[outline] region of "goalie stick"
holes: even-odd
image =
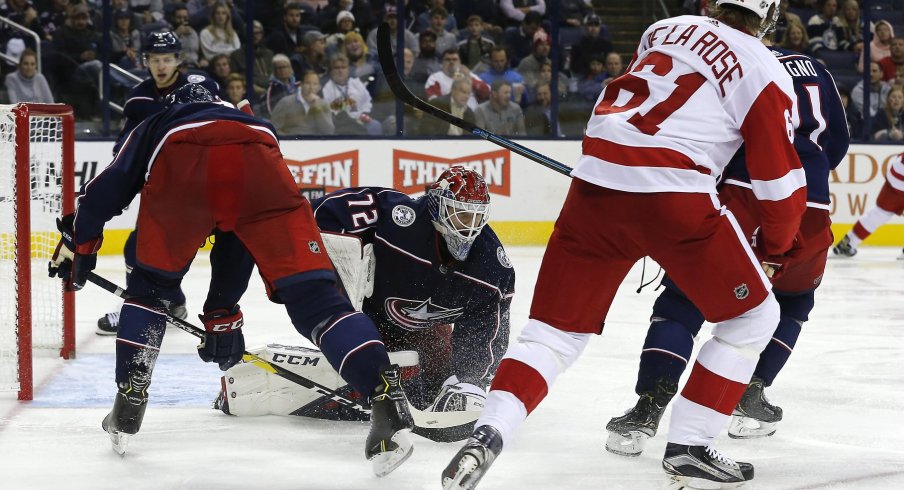
[[[378,55],[379,61],[387,82],[393,94],[406,104],[460,128],[478,137],[514,152],[524,157],[565,175],[570,176],[572,168],[564,164],[516,143],[506,138],[494,134],[471,123],[442,110],[419,98],[408,89],[399,75],[393,55],[391,44],[390,31],[388,24],[384,22],[379,25],[377,35]]]
[[[408,403],[414,423],[412,432],[428,439],[439,442],[452,442],[467,438],[481,412],[471,411],[434,412],[420,410]],[[246,351],[243,354],[243,361],[251,363],[258,367],[315,392],[347,407],[364,414],[370,414],[370,410],[358,402],[348,398],[327,387]],[[117,285],[91,271],[88,276],[88,280],[103,289],[123,299],[128,299],[126,292]],[[198,338],[203,339],[205,331],[189,322],[167,314],[167,322],[176,327]]]

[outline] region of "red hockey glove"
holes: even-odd
[[[764,242],[762,238],[762,230],[758,226],[751,238],[751,246],[763,269],[768,278],[772,280],[776,279],[786,272],[789,266],[798,256],[803,245],[802,242],[803,238],[799,231],[795,236],[792,242],[791,248],[781,255],[766,255],[762,249],[762,245]]]
[[[243,325],[243,315],[238,304],[231,311],[223,309],[212,311],[198,316],[204,325],[206,332],[202,341],[197,347],[200,358],[206,362],[216,362],[222,371],[225,371],[239,362],[242,358],[245,347],[244,338],[241,329]]]
[[[74,214],[68,214],[56,220],[58,229],[61,234],[61,238],[56,248],[48,267],[49,277],[58,277],[64,280],[64,287],[66,291],[77,291],[83,288],[87,281],[88,275],[96,266],[96,255],[103,241],[103,235],[79,245],[74,244]]]

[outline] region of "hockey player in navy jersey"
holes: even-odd
[[[149,34],[143,49],[144,62],[151,76],[133,88],[127,97],[123,110],[126,119],[114,145],[114,155],[118,152],[128,134],[144,120],[164,109],[166,96],[187,83],[201,84],[215,95],[219,95],[219,86],[214,80],[195,74],[186,76],[179,71],[181,60],[180,55],[182,48],[181,42],[171,31],[162,31]],[[117,310],[104,314],[97,322],[97,335],[116,335],[121,311]],[[169,298],[171,306],[170,314],[183,319],[187,317],[184,295],[181,290],[174,291],[174,298]],[[124,252],[127,272],[134,267],[135,232],[133,230],[126,242]]]
[[[371,319],[355,310],[336,287],[336,276],[325,251],[308,201],[300,194],[282,156],[273,126],[221,102],[201,85],[187,84],[168,96],[169,108],[143,121],[126,139],[118,155],[108,167],[83,188],[76,213],[59,221],[62,237],[50,271],[62,277],[68,290],[81,290],[96,262],[96,253],[102,241],[104,225],[141,193],[135,266],[130,277],[117,340],[116,393],[114,407],[101,423],[120,453],[129,436],[139,430],[147,404],[151,376],[165,330],[167,298],[178,288],[199,247],[214,230],[233,233],[255,260],[272,301],[284,304],[295,329],[321,349],[333,367],[348,383],[367,396],[372,407],[371,428],[364,451],[379,477],[392,471],[411,454],[411,419],[397,366],[390,364],[385,347]],[[242,312],[237,302],[247,286],[248,275],[233,272],[234,261],[243,261],[244,249],[233,249],[231,254],[212,256],[212,279],[208,300],[200,317],[207,332],[197,350],[202,360],[217,362],[224,371],[241,359],[244,349]]]
[[[766,437],[774,434],[776,423],[782,419],[782,409],[768,402],[764,395],[764,388],[770,386],[788,359],[814,304],[814,291],[819,285],[826,265],[827,251],[833,241],[830,216],[829,174],[845,156],[850,141],[843,107],[832,77],[822,64],[812,57],[778,47],[771,47],[773,52],[792,79],[796,96],[794,145],[806,174],[807,186],[807,209],[802,218],[798,236],[801,245],[786,264],[780,264],[772,279],[773,290],[780,307],[780,320],[770,342],[760,355],[751,381],[734,411],[728,434],[734,438]],[[606,427],[610,434],[606,447],[608,451],[625,456],[637,456],[642,452],[647,439],[655,434],[664,409],[676,392],[679,379],[691,355],[694,340],[704,321],[703,315],[667,276],[662,284],[665,288],[654,305],[651,322],[643,348],[635,392],[639,395],[638,403],[623,415],[612,418]],[[734,215],[745,234],[755,237],[759,224],[759,210],[753,193],[742,148],[727,167],[718,197]]]
[[[389,352],[416,351],[416,368],[402,371],[420,373],[404,380],[406,392],[416,409],[436,411],[481,410],[485,399],[485,390],[508,343],[510,302],[514,292],[514,271],[501,243],[487,223],[490,197],[484,179],[475,171],[457,166],[445,170],[422,196],[414,199],[399,191],[378,187],[359,187],[339,190],[313,201],[314,214],[332,258],[342,276],[341,258],[329,247],[335,233],[359,238],[375,265],[367,282],[368,297],[361,293],[361,310],[373,319]],[[256,368],[240,365],[227,372],[217,406],[233,415],[288,414],[334,419],[354,419],[356,414],[347,412],[327,398],[311,395],[309,391],[273,378]],[[282,359],[301,354],[309,360],[285,366],[307,377],[321,380],[314,350],[270,344],[262,355],[267,358]],[[343,284],[352,297],[359,288],[356,284]]]

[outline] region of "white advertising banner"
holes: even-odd
[[[396,188],[412,194],[418,194],[444,170],[454,164],[466,165],[483,174],[487,181],[492,198],[492,222],[551,222],[555,220],[570,183],[569,178],[485,141],[464,137],[457,140],[285,140],[281,145],[284,156],[300,187],[311,196],[345,187],[362,186],[380,186]],[[853,224],[860,215],[873,204],[884,181],[889,158],[904,151],[904,146],[888,145],[852,145],[846,158],[832,174],[832,219],[838,224]],[[103,169],[111,160],[112,142],[76,142],[76,189]],[[527,147],[569,166],[573,165],[581,153],[580,141],[523,141]],[[134,225],[136,202],[130,208],[108,225],[108,229],[127,229]],[[903,224],[904,219],[897,217],[890,223]]]

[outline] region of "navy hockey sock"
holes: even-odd
[[[642,350],[637,382],[635,392],[639,394],[646,392],[654,392],[657,381],[664,379],[677,384],[680,377],[684,370],[691,355],[693,347],[693,337],[681,323],[670,320],[654,321],[650,327]]]
[[[115,378],[117,383],[127,383],[130,375],[137,375],[148,378],[153,370],[165,332],[166,309],[161,301],[152,299],[133,299],[125,301],[121,311],[120,327],[117,335],[116,352],[116,374]]]
[[[783,315],[771,340],[761,354],[753,375],[763,380],[766,387],[770,386],[789,358],[801,332],[802,323],[793,318]]]

